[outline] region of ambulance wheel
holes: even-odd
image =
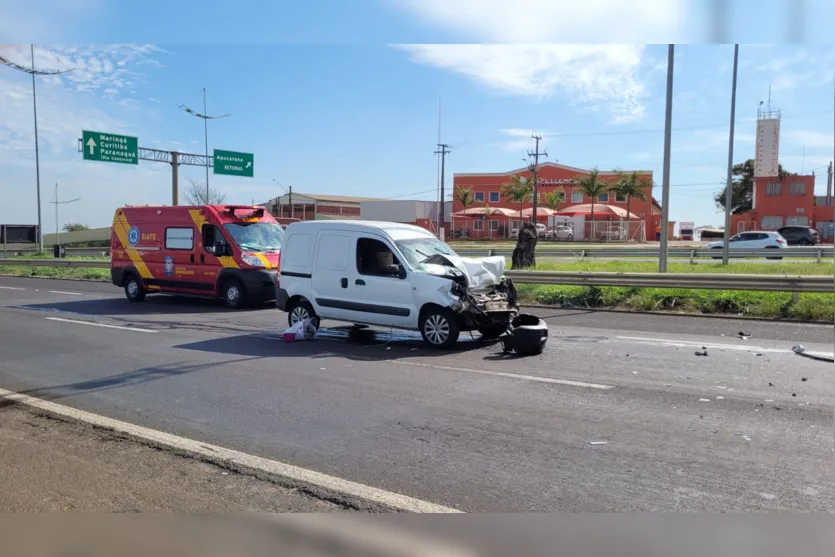
[[[454,313],[449,309],[437,306],[430,306],[422,311],[419,321],[419,328],[424,341],[434,348],[445,349],[452,348],[457,342],[460,332],[460,328],[458,322]]]
[[[315,312],[311,304],[305,300],[295,300],[288,309],[288,323],[291,328],[294,325],[298,322],[307,319],[314,319],[313,324],[318,330],[320,321]]]
[[[246,295],[240,281],[234,278],[229,278],[223,282],[222,295],[223,301],[227,308],[232,309],[238,309],[245,306],[246,300]]]
[[[146,292],[142,286],[141,282],[135,275],[131,274],[126,277],[124,284],[124,288],[128,302],[139,302],[143,301],[146,295]]]

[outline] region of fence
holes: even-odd
[[[611,248],[599,247],[579,249],[546,246],[536,250],[536,256],[540,258],[575,258],[579,259],[594,258],[608,258],[612,259],[631,258],[642,258],[651,259],[660,257],[660,249],[635,247],[621,248]],[[794,259],[815,258],[817,262],[821,262],[824,258],[834,258],[833,246],[825,247],[794,247],[782,249],[731,249],[730,258],[772,258],[777,257]],[[699,258],[722,259],[722,249],[690,248],[668,248],[667,253],[669,258],[686,258],[692,262]],[[511,256],[513,248],[490,248],[474,246],[456,246],[455,250],[458,254],[466,256],[487,256],[492,255]]]
[[[832,276],[825,275],[815,276],[791,276],[732,274],[648,273],[574,272],[532,271],[507,271],[506,276],[521,284],[604,286],[660,288],[682,288],[728,290],[771,291],[796,293],[801,292],[832,293],[835,283]],[[110,268],[110,261],[52,260],[43,259],[39,260],[0,260],[0,266],[54,267],[69,268]]]

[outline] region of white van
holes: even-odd
[[[516,291],[511,281],[504,277],[505,257],[461,258],[449,246],[425,229],[407,224],[364,221],[305,221],[288,225],[282,244],[277,301],[277,308],[288,313],[289,325],[308,318],[335,320],[357,324],[419,330],[425,342],[440,349],[455,345],[461,331],[479,331],[484,338],[495,339],[506,331],[511,320],[518,312]]]

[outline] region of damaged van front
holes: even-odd
[[[519,310],[517,293],[512,281],[504,276],[506,262],[504,257],[464,258],[455,253],[449,246],[429,233],[407,237],[394,237],[394,243],[413,272],[412,282],[418,307],[422,307],[419,323],[419,328],[425,340],[431,344],[452,344],[456,341],[438,342],[426,328],[431,329],[431,321],[441,322],[432,312],[446,313],[447,320],[454,320],[455,338],[460,331],[477,331],[486,339],[496,339],[506,331]]]

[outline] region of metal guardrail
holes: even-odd
[[[521,271],[506,271],[506,276],[521,284],[572,285],[659,288],[687,288],[696,289],[801,292],[832,293],[835,288],[835,280],[829,275],[795,276],[737,274],[679,273],[623,273],[599,272]],[[57,259],[28,259],[26,260],[0,260],[0,266],[54,267],[69,268],[110,268],[110,261],[92,261]]]
[[[658,258],[661,251],[657,248],[592,248],[572,249],[568,247],[562,248],[553,248],[549,246],[535,249],[537,257],[588,258]],[[731,249],[730,258],[771,257],[794,258],[815,258],[819,263],[825,258],[832,258],[835,253],[832,247],[793,247],[782,249]],[[668,248],[668,258],[687,258],[692,261],[698,258],[722,258],[722,249],[716,249]],[[471,247],[455,247],[456,253],[466,256],[512,256],[513,248],[505,248],[495,249]]]

